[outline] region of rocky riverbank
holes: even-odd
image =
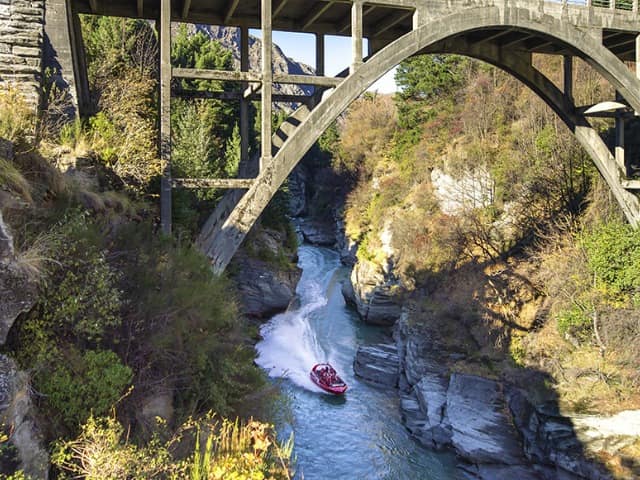
[[[459,466],[466,478],[480,480],[513,479],[530,480],[567,480],[580,479],[601,480],[615,478],[597,460],[603,456],[612,456],[635,441],[640,430],[640,411],[627,411],[611,417],[586,415],[569,417],[563,416],[554,400],[535,401],[533,393],[504,381],[450,370],[451,363],[458,359],[458,354],[444,351],[412,320],[410,312],[404,311],[394,330],[395,344],[360,346],[354,362],[354,370],[359,377],[378,386],[399,387],[402,413],[407,429],[423,446],[434,449],[453,449],[461,461]]]
[[[3,354],[0,357],[0,422],[9,442],[2,447],[3,464],[13,462],[31,478],[48,479],[48,455],[43,446],[43,438],[35,419],[36,415],[32,400],[29,374],[18,369],[13,359]],[[8,332],[20,314],[29,311],[33,306],[37,297],[37,286],[16,256],[11,233],[0,211],[0,345],[4,345]]]

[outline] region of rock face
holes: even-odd
[[[26,272],[16,263],[14,255],[13,239],[8,227],[4,222],[0,211],[0,328],[0,344],[4,344],[7,335],[18,315],[31,309],[35,303],[37,296],[37,285],[31,280]]]
[[[385,274],[374,262],[360,261],[354,266],[351,276],[351,283],[353,287],[353,296],[349,295],[351,291],[347,289],[342,293],[346,293],[345,300],[349,303],[355,304],[358,312],[364,321],[371,324],[385,326],[392,326],[401,315],[401,307],[398,301],[396,292],[402,290],[400,283],[392,274]]]
[[[335,223],[332,221],[325,221],[306,219],[300,219],[298,223],[300,231],[305,241],[313,245],[332,247],[336,244],[336,238]]]
[[[298,164],[291,173],[288,179],[289,197],[289,212],[291,216],[295,218],[305,215],[307,207],[306,198],[307,200],[307,186],[308,178],[307,173],[302,164]]]
[[[251,317],[266,318],[286,310],[295,295],[295,289],[300,278],[301,272],[297,267],[286,269],[281,268],[275,263],[254,258],[241,251],[236,256],[233,263],[233,278],[235,278],[240,295],[240,307],[243,314]],[[264,229],[255,234],[250,243],[264,255],[273,258],[277,258],[282,254],[281,247],[284,241],[283,235],[276,231]]]
[[[406,427],[425,446],[436,449],[453,448],[462,461],[461,469],[468,479],[571,480],[584,479],[601,480],[613,478],[604,469],[586,459],[584,453],[591,443],[595,448],[606,444],[614,450],[627,445],[640,434],[639,413],[634,411],[606,419],[595,417],[580,417],[572,419],[561,416],[552,404],[532,405],[524,391],[498,381],[473,375],[458,373],[449,374],[446,352],[438,351],[437,346],[408,323],[408,314],[404,312],[394,331],[401,364],[401,408]]]
[[[378,344],[370,345],[360,346],[357,351],[354,362],[354,371],[358,376],[371,383],[385,387],[394,388],[398,386],[400,371],[400,363],[397,346],[394,344]]]
[[[0,210],[0,262],[7,262],[14,258],[14,253],[13,238],[8,228],[3,220],[2,212]]]
[[[286,310],[295,294],[295,286],[300,275],[298,271],[284,272],[276,272],[266,263],[255,259],[243,258],[238,261],[239,270],[242,280],[238,285],[241,296],[241,309],[243,314],[253,317],[266,318]]]
[[[357,261],[356,255],[358,246],[357,243],[347,237],[345,231],[345,222],[339,215],[336,221],[336,248],[340,254],[341,262],[345,265],[354,266]]]
[[[9,433],[9,440],[16,449],[20,467],[28,478],[41,479],[47,479],[49,466],[47,454],[43,447],[41,434],[37,428],[34,419],[34,410],[30,395],[29,380],[27,373],[18,371],[14,362],[8,357],[0,354],[0,416],[3,424]]]

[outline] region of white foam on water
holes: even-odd
[[[275,316],[261,328],[262,340],[255,346],[258,353],[256,363],[267,371],[269,376],[287,378],[297,385],[315,391],[319,390],[310,380],[309,373],[314,364],[326,361],[326,354],[323,350],[310,323],[310,315],[327,304],[327,298],[323,294],[321,286],[317,282],[308,281],[305,285],[301,307],[297,310],[289,311]]]

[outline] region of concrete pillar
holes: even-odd
[[[316,60],[316,75],[321,76],[325,76],[325,51],[324,34],[315,34]]]
[[[78,15],[73,12],[71,0],[46,0],[44,33],[45,37],[44,60],[44,66],[53,69],[53,80],[60,89],[69,89],[74,105],[75,112],[70,113],[83,115],[88,113],[89,102],[89,90],[83,40]]]
[[[351,28],[352,34],[352,62],[350,70],[350,73],[354,73],[357,68],[362,64],[363,60],[362,54],[363,38],[363,4],[362,0],[354,0],[352,7],[352,24]]]
[[[161,185],[161,224],[162,232],[166,235],[170,235],[172,228],[172,198],[171,175],[171,128],[170,124],[171,102],[171,79],[172,75],[171,66],[171,0],[161,0],[159,37],[160,47],[160,154],[162,174]]]
[[[565,98],[573,105],[573,57],[569,55],[565,55],[563,58],[563,76],[564,88],[563,90]]]
[[[422,11],[418,8],[415,9],[412,19],[413,21],[413,30],[415,30],[419,28],[421,24],[421,23],[424,19],[424,15]]]
[[[261,0],[262,36],[262,95],[261,150],[261,155],[259,171],[262,171],[262,167],[271,160],[272,152],[272,87],[273,83],[272,62],[272,0]]]
[[[83,116],[90,114],[90,95],[86,57],[80,19],[79,15],[72,10],[70,0],[67,0],[68,10],[71,16],[71,45],[75,75],[76,84],[77,106],[79,114]]]
[[[249,109],[248,100],[243,96],[240,101],[240,163],[244,165],[249,161]],[[241,39],[240,44],[241,62],[241,71],[245,72],[249,72],[249,33],[248,28],[243,26],[244,27],[240,27]],[[243,86],[243,90],[246,90],[248,83],[244,81]]]
[[[637,35],[635,41],[635,57],[636,73],[636,77],[640,79],[640,35]],[[640,112],[636,111],[635,114],[636,116],[640,116]],[[637,0],[635,0],[634,6],[635,5],[637,5]]]
[[[626,172],[625,149],[625,139],[624,135],[625,123],[623,118],[620,112],[616,112],[615,121],[615,159],[617,164]],[[616,91],[616,101],[622,100],[622,96]]]

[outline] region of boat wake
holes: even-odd
[[[256,363],[267,371],[269,376],[287,378],[300,387],[315,391],[321,390],[309,379],[309,372],[316,363],[326,361],[326,354],[319,343],[315,332],[310,323],[313,314],[324,307],[327,303],[327,298],[323,295],[321,285],[313,281],[309,281],[300,289],[301,305],[299,309],[286,312],[275,316],[261,328],[262,340],[255,346],[258,353]]]

